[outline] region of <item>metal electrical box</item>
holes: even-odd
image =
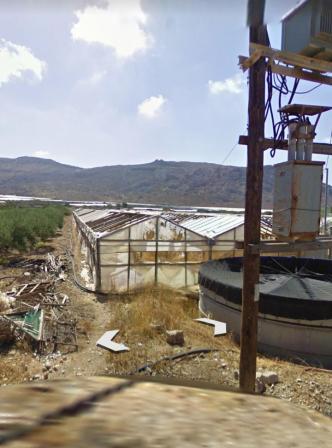
[[[331,38],[332,32],[332,0],[306,0],[299,4],[282,19],[282,50],[297,53],[302,53],[311,56],[310,51],[312,48],[312,54],[322,50],[326,47],[326,39]]]
[[[273,215],[273,232],[279,239],[290,240],[314,240],[319,233],[323,168],[324,162],[317,162],[298,160],[294,160],[278,164],[274,166],[275,174]]]

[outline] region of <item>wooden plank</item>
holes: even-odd
[[[31,290],[30,293],[32,293],[39,287],[41,283],[37,283]]]
[[[281,107],[278,111],[279,112],[283,112],[287,114],[295,115],[308,116],[320,115],[324,112],[331,110],[331,107],[327,106],[311,105],[303,104],[291,103],[293,104],[288,104]]]
[[[300,79],[307,81],[313,82],[326,85],[332,85],[332,77],[323,75],[318,72],[307,71],[297,67],[291,67],[279,64],[275,64],[271,59],[267,62],[273,73]],[[239,65],[244,72],[257,61],[256,57],[261,57],[262,55],[257,49],[249,58],[241,55],[239,57]]]
[[[301,79],[307,81],[313,82],[326,85],[332,85],[332,77],[321,74],[317,72],[311,72],[303,70],[299,68],[295,68],[289,67],[271,62],[268,63],[271,68],[272,72],[285,76]]]
[[[316,36],[312,36],[310,42],[309,47],[311,48],[315,48],[319,51],[324,50],[322,51],[327,51],[332,50],[332,42],[331,35],[328,33],[320,33]]]
[[[261,50],[256,50],[250,55],[251,56],[247,58],[243,56],[239,56],[239,64],[244,73],[245,72],[251,67],[261,58],[263,54]]]
[[[327,249],[332,247],[332,239],[324,238],[312,241],[300,242],[302,241],[287,242],[273,241],[267,242],[263,242],[263,241],[258,244],[253,244],[249,245],[251,253],[254,254],[273,252],[293,252],[307,250],[305,251],[318,250],[322,250]]]
[[[294,53],[284,51],[280,51],[266,46],[255,43],[250,43],[250,50],[253,52],[257,50],[261,50],[263,55],[270,58],[274,60],[278,60],[286,64],[292,65],[296,67],[299,67],[320,72],[332,72],[332,63],[330,62],[324,61]]]
[[[332,146],[331,144],[323,143],[314,143],[313,146],[313,153],[317,154],[326,155],[332,155]],[[265,138],[262,144],[263,148],[263,150],[266,150],[274,147],[274,140],[270,138]],[[282,140],[276,147],[276,149],[283,150],[288,150],[288,144],[287,140]],[[239,135],[239,144],[247,146],[248,144],[248,136],[243,135]]]
[[[30,285],[28,284],[24,284],[26,285],[22,285],[24,286],[20,289],[16,295],[16,297],[20,296],[23,291]]]

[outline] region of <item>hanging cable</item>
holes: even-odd
[[[221,165],[225,163],[225,162],[229,157],[232,153],[238,144],[238,142],[236,142],[229,152],[227,154],[223,160],[222,159]]]
[[[308,90],[300,92],[299,93],[297,90],[296,95],[306,94],[311,92],[317,89],[323,85],[321,84],[318,85]]]

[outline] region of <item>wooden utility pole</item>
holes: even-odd
[[[258,244],[260,240],[260,228],[262,197],[263,171],[264,151],[263,152],[264,136],[265,92],[265,58],[259,58],[257,62],[250,68],[249,77],[248,133],[247,169],[246,180],[245,215],[243,280],[240,361],[240,389],[246,392],[253,392],[255,388],[256,370],[258,305],[259,294],[258,289],[260,265],[260,254],[251,254],[249,244]],[[267,33],[264,21],[265,0],[248,0],[248,19],[250,42],[265,45],[267,41]]]

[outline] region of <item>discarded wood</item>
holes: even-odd
[[[0,280],[11,279],[19,278],[22,276],[14,275],[10,275],[8,276],[0,277]]]
[[[28,284],[25,284],[19,291],[16,295],[17,297],[21,295],[21,294],[28,286]]]
[[[30,293],[32,293],[39,287],[41,283],[40,282],[38,283],[31,289]]]
[[[20,334],[31,337],[38,341],[39,350],[55,349],[56,345],[62,345],[71,346],[77,350],[76,322],[69,319],[70,314],[67,315],[67,308],[70,304],[69,298],[66,294],[54,292],[56,283],[59,279],[65,279],[64,264],[61,257],[57,257],[52,254],[48,254],[46,259],[32,260],[20,260],[13,265],[25,268],[29,267],[32,272],[38,270],[44,278],[37,281],[21,284],[6,293],[9,299],[15,302],[15,310],[6,308],[0,315],[0,321],[5,323],[9,329],[14,325]],[[8,278],[18,278],[22,276],[8,276]],[[38,317],[34,318],[33,313],[38,313]],[[36,329],[38,325],[38,335]]]

